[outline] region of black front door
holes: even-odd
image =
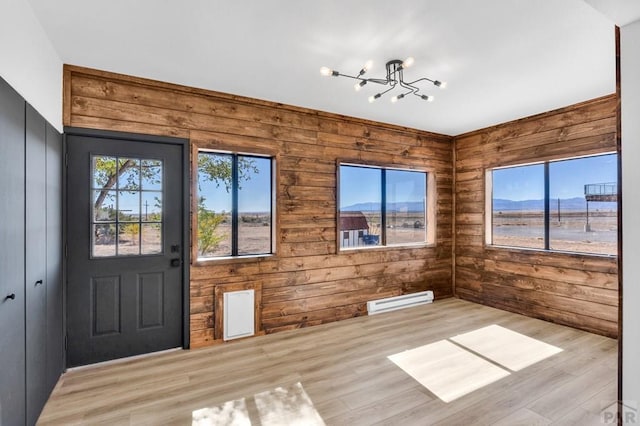
[[[182,345],[183,307],[183,197],[183,145],[69,135],[67,139],[68,168],[67,173],[67,366],[76,366],[177,347]]]

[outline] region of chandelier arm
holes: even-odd
[[[385,85],[390,84],[390,80],[371,78],[367,78],[369,79],[363,79],[366,80],[368,82],[372,82],[378,84]]]
[[[340,76],[349,78],[361,81],[365,80],[365,81],[369,79],[364,79],[360,77],[356,76],[353,76],[345,74],[338,72],[337,76]]]
[[[395,88],[397,86],[394,84],[392,84],[390,88],[384,91],[379,93],[381,95],[383,95],[389,92]]]
[[[409,90],[410,90],[410,92],[415,94],[416,93],[419,91],[419,88],[415,86],[414,87],[411,83],[407,83],[402,80],[401,79],[400,84],[401,86]]]
[[[418,82],[423,81],[427,81],[433,83],[435,83],[435,81],[431,79],[424,77],[408,83],[406,84],[412,85]]]

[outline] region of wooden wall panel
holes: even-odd
[[[460,298],[614,337],[617,337],[618,299],[617,258],[488,247],[485,244],[484,216],[485,212],[485,197],[484,174],[488,168],[591,154],[616,151],[616,95],[611,95],[573,106],[455,137],[455,294]]]
[[[262,288],[260,326],[267,333],[329,322],[365,314],[367,300],[430,289],[438,299],[452,295],[453,209],[453,150],[451,137],[230,95],[72,66],[64,66],[64,124],[68,126],[182,137],[191,140],[193,154],[195,147],[216,148],[275,155],[277,164],[277,200],[276,255],[268,258],[193,263],[191,270],[190,296],[191,304],[191,345],[195,347],[212,343],[221,336],[216,308],[216,290],[226,286],[241,288],[259,284]],[[436,246],[336,252],[336,165],[339,160],[428,169],[435,174],[438,199],[436,209]]]

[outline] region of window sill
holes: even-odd
[[[208,258],[199,258],[194,261],[192,265],[193,267],[197,267],[210,266],[216,264],[222,264],[245,263],[261,262],[268,259],[272,259],[276,257],[275,254],[265,254],[261,255],[235,256],[231,256]]]
[[[549,250],[534,248],[495,245],[485,244],[485,249],[489,251],[507,251],[519,253],[529,253],[533,252],[542,254],[587,257],[592,257],[608,259],[614,259],[619,256],[615,254],[602,254],[592,253],[576,252],[556,250]]]
[[[412,244],[400,244],[396,245],[376,246],[365,246],[353,247],[339,248],[338,254],[343,253],[350,253],[362,251],[369,251],[392,250],[402,250],[406,249],[427,248],[435,248],[437,244],[433,243],[414,243]]]

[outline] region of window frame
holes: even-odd
[[[196,264],[212,262],[229,261],[243,261],[275,256],[277,248],[276,233],[277,179],[277,156],[271,153],[259,152],[248,152],[205,147],[194,144],[192,152],[192,227],[192,256]],[[232,200],[231,219],[231,255],[202,257],[199,253],[198,240],[198,222],[199,176],[198,159],[200,154],[229,155],[232,159],[232,181],[231,196]],[[261,158],[270,160],[270,177],[269,181],[270,189],[270,249],[270,253],[248,254],[238,254],[239,213],[238,208],[238,177],[237,162],[238,157],[248,157]]]
[[[485,169],[484,178],[485,199],[484,230],[484,248],[497,249],[516,250],[535,251],[549,253],[556,253],[574,255],[613,258],[618,257],[619,254],[617,248],[615,254],[608,254],[563,250],[555,249],[551,248],[550,219],[550,164],[555,163],[611,155],[615,155],[619,157],[620,153],[616,151],[607,151],[599,153],[548,159],[540,161],[497,166]],[[544,248],[537,248],[517,246],[502,245],[493,243],[493,171],[497,170],[530,166],[532,165],[544,165],[544,170],[543,175],[544,197],[543,201],[544,205],[543,217],[544,223]],[[617,157],[615,166],[619,168],[619,161]],[[620,213],[620,204],[618,200],[618,216]],[[620,194],[619,187],[621,183],[617,182],[618,186],[618,197]]]
[[[420,167],[392,165],[370,162],[364,163],[360,161],[342,160],[338,159],[336,163],[336,248],[337,253],[345,252],[347,253],[359,250],[381,250],[426,247],[436,247],[436,207],[437,197],[436,174],[433,169]],[[382,172],[381,185],[381,227],[380,244],[370,246],[342,247],[341,242],[341,236],[343,232],[340,228],[341,216],[340,206],[341,180],[340,172],[341,166],[358,167],[372,169],[425,173],[426,194],[425,225],[425,241],[406,243],[387,244],[386,217],[386,181]]]

